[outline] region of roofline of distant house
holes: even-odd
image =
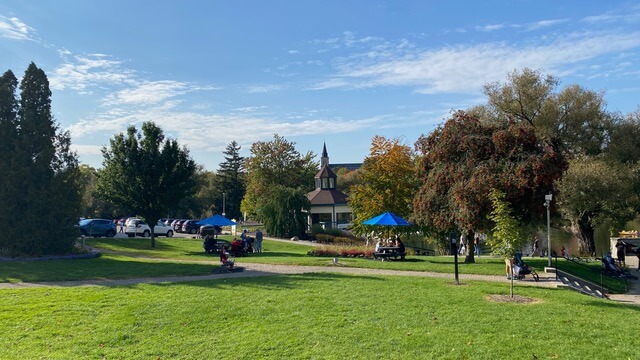
[[[334,170],[338,168],[345,168],[349,170],[356,170],[361,168],[362,164],[363,163],[338,163],[334,164],[332,163],[328,166],[333,170]]]

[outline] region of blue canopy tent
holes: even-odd
[[[207,225],[222,226],[226,226],[237,225],[237,223],[233,221],[228,219],[221,215],[217,214],[197,222],[201,225]]]
[[[401,227],[413,226],[413,224],[399,216],[390,212],[385,212],[377,216],[362,222],[363,225],[377,226],[381,226],[387,229],[387,236],[390,236],[390,228],[393,227],[403,226]]]
[[[371,225],[392,226],[413,226],[413,224],[399,216],[390,212],[385,212],[375,217],[362,222],[363,225]]]
[[[217,214],[208,218],[198,221],[199,226],[200,225],[210,225],[220,227],[226,226],[237,225],[237,223],[233,221],[228,219],[221,215]],[[216,233],[215,237],[217,238],[217,231],[214,233]],[[219,232],[222,229],[218,229]]]

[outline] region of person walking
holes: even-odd
[[[260,253],[262,253],[262,248],[263,234],[260,229],[257,229],[256,233],[255,234],[255,252]]]

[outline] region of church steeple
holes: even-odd
[[[325,166],[326,164],[328,167],[329,163],[329,159],[328,154],[326,148],[326,143],[323,143],[323,149],[321,157],[321,161],[320,166],[321,168]]]
[[[323,149],[321,159],[321,166],[320,171],[315,175],[316,190],[332,189],[336,189],[337,178],[336,174],[330,169],[329,164],[329,159],[328,154],[326,148],[326,144],[323,144]]]

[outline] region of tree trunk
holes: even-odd
[[[475,263],[475,261],[474,254],[475,256],[474,238],[475,232],[470,230],[465,233],[466,240],[467,238],[466,254],[464,263]]]
[[[151,248],[155,248],[155,234],[154,230],[155,226],[150,226],[150,230],[151,244]]]
[[[589,220],[589,218],[587,215],[583,215],[578,221],[579,237],[578,235],[579,243],[579,252],[582,254],[587,254],[591,256],[595,254],[594,228]]]

